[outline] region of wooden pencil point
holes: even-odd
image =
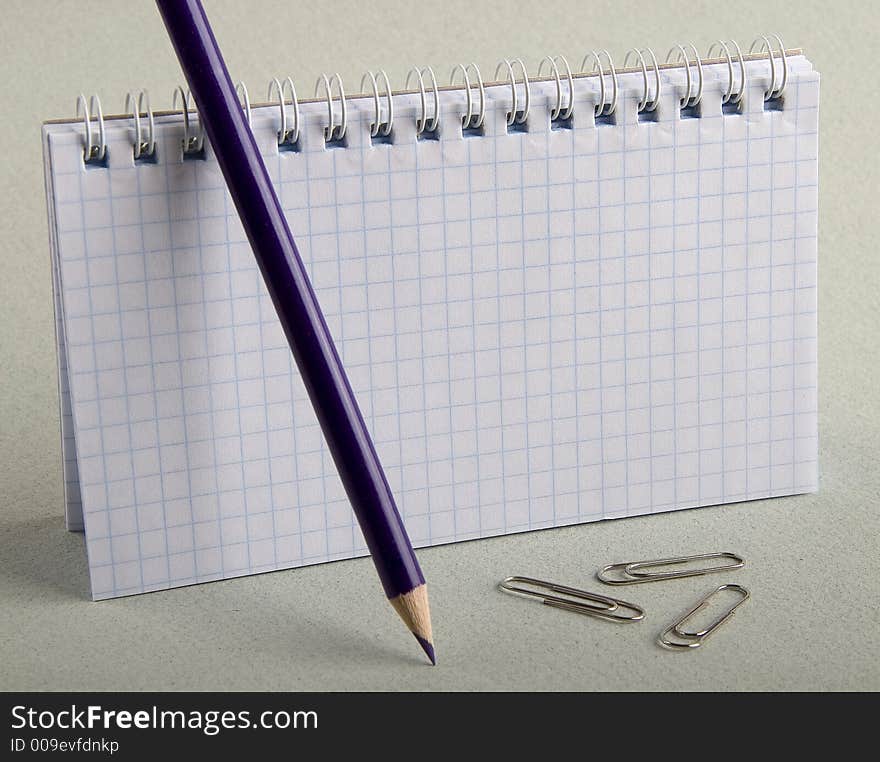
[[[416,636],[432,663],[436,663],[433,645],[433,636],[427,588],[426,584],[421,584],[408,592],[389,599],[392,605],[411,632]]]

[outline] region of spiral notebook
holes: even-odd
[[[340,78],[320,79],[317,98],[297,100],[290,81],[273,83],[267,105],[244,104],[414,544],[422,546],[584,522],[805,492],[817,489],[817,173],[818,75],[803,54],[765,41],[751,53],[720,44],[703,57],[678,46],[669,64],[658,64],[651,51],[634,51],[618,69],[604,52],[587,58],[584,73],[573,73],[563,57],[548,58],[530,80],[519,61],[502,63],[490,84],[473,65],[456,69],[452,85],[438,86],[429,68],[413,72],[405,91],[391,93],[386,76],[367,76],[358,95],[343,92]],[[152,114],[146,97],[128,99],[126,116],[104,117],[94,98],[76,119],[44,124],[43,136],[55,298],[67,523],[85,532],[93,598],[99,599],[363,555],[367,551],[208,142],[202,138],[194,108]]]

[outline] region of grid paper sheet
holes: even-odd
[[[677,107],[685,89],[684,69],[665,70],[656,121],[639,120],[642,74],[622,74],[615,123],[596,125],[593,114],[599,90],[596,78],[576,79],[571,122],[551,123],[555,84],[534,83],[527,131],[507,132],[510,87],[487,87],[483,134],[463,136],[464,92],[442,92],[439,140],[416,139],[417,96],[397,96],[392,143],[371,143],[372,98],[351,99],[345,147],[325,147],[326,104],[303,104],[299,151],[277,150],[278,107],[254,109],[252,125],[414,544],[422,546],[561,525],[809,491],[817,489],[817,176],[818,76],[804,57],[794,56],[783,101],[766,110],[767,61],[749,62],[743,113],[721,109],[727,65],[704,65],[705,87],[699,113],[692,118]],[[93,597],[99,599],[362,555],[365,546],[210,147],[202,160],[182,158],[180,116],[157,118],[158,162],[133,162],[131,120],[107,121],[108,166],[83,167],[81,124],[47,124],[44,132],[54,273],[68,526],[84,519]]]

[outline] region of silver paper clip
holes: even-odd
[[[608,565],[597,571],[597,579],[610,585],[626,585],[682,578],[742,568],[745,561],[736,554],[728,552],[720,552],[682,557],[644,561],[617,563]],[[730,559],[732,563],[704,567],[658,572],[649,570],[662,567],[688,563],[694,561],[718,558]]]
[[[658,639],[658,643],[665,648],[676,650],[686,650],[700,647],[706,639],[724,623],[733,616],[737,608],[743,604],[750,596],[748,590],[738,584],[725,584],[714,590],[689,611],[684,616],[661,633]],[[683,629],[688,620],[704,608],[715,595],[724,590],[735,590],[742,598],[711,624],[699,631],[691,631]],[[672,637],[678,640],[669,639]]]
[[[546,605],[619,623],[641,621],[644,617],[644,610],[635,604],[563,585],[521,576],[510,576],[498,584],[501,591],[511,594],[538,600]],[[627,615],[624,611],[629,611],[632,615]],[[547,594],[556,592],[562,595]],[[530,586],[523,587],[517,584]]]

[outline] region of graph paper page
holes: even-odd
[[[251,123],[411,537],[420,546],[569,524],[810,491],[817,489],[816,274],[818,76],[803,56],[793,56],[784,97],[766,107],[767,61],[749,62],[743,110],[722,109],[727,65],[704,65],[704,94],[697,114],[680,113],[684,69],[664,70],[660,106],[649,121],[638,117],[642,73],[620,75],[619,103],[610,124],[594,122],[598,80],[576,79],[571,121],[551,123],[556,83],[534,83],[526,130],[507,131],[510,86],[487,87],[484,124],[478,134],[463,133],[464,91],[442,92],[439,139],[417,139],[418,96],[397,96],[391,143],[370,140],[373,98],[350,99],[345,146],[324,146],[327,103],[302,104],[298,151],[278,151],[279,107],[254,108]],[[69,505],[81,496],[93,595],[98,599],[356,556],[367,551],[210,146],[202,159],[182,158],[180,116],[157,118],[157,161],[133,161],[131,120],[107,120],[108,166],[83,167],[81,123],[45,126],[62,388],[70,386],[65,445]]]

